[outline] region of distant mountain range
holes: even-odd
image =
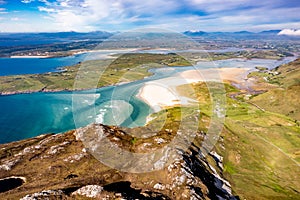
[[[0,46],[12,46],[33,45],[44,44],[63,43],[67,42],[67,43],[80,41],[91,40],[98,40],[105,39],[113,35],[113,33],[111,33],[103,31],[99,31],[83,33],[71,31],[69,32],[64,32],[42,33],[0,33]]]
[[[183,32],[183,34],[191,37],[199,37],[218,38],[233,38],[238,39],[238,38],[257,39],[261,38],[280,37],[286,37],[284,36],[279,36],[278,33],[282,30],[266,30],[268,31],[256,32],[258,33],[246,31],[232,32],[213,32],[195,31],[187,31]]]
[[[32,33],[0,33],[0,36],[1,38],[5,37],[9,38],[22,37],[30,37],[47,38],[47,39],[52,38],[66,38],[70,39],[83,38],[99,38],[99,37],[103,38],[108,37],[112,35],[113,34],[108,32],[102,31],[98,31],[82,33],[80,32],[71,31],[69,32],[50,32]]]
[[[86,33],[70,31],[71,32],[64,32],[42,33],[0,33],[0,46],[5,47],[13,46],[42,45],[46,44],[67,43],[79,42],[92,41],[100,41],[107,38],[120,32],[114,32],[114,33],[102,31],[88,32]],[[190,37],[208,39],[226,39],[226,40],[230,39],[234,40],[235,39],[275,39],[286,38],[288,37],[292,39],[296,37],[277,34],[282,30],[269,30],[256,33],[252,32],[245,31],[233,32],[215,32],[193,31],[184,31],[183,34]],[[160,37],[160,34],[155,34],[151,33],[146,35],[146,36],[150,38],[155,37]]]

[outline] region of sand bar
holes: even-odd
[[[10,56],[10,58],[48,58],[51,56]]]
[[[156,112],[168,106],[181,105],[189,104],[196,101],[195,100],[182,96],[180,96],[176,89],[177,86],[187,84],[208,81],[226,82],[227,81],[242,84],[246,81],[247,75],[250,69],[246,68],[219,68],[217,69],[189,70],[177,74],[171,77],[148,82],[143,86],[137,96],[149,105]]]

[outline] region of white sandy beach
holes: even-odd
[[[10,56],[10,58],[49,58],[49,56]]]
[[[193,100],[186,97],[179,96],[176,90],[175,86],[169,83],[165,84],[161,84],[161,82],[159,81],[155,81],[145,84],[144,86],[140,91],[138,95],[139,99],[140,98],[153,108],[152,109],[156,112],[160,110],[164,107],[177,105],[181,104],[187,104]]]
[[[177,86],[187,84],[208,81],[227,82],[225,81],[233,82],[238,84],[242,84],[245,80],[250,69],[246,68],[219,68],[217,69],[191,70],[179,73],[171,77],[153,81],[146,83],[141,89],[138,95],[138,97],[144,101],[153,108],[155,112],[156,112],[167,106],[181,105],[185,105],[196,101],[179,95],[176,89]]]

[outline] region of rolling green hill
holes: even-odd
[[[260,72],[257,76],[264,77],[267,83],[271,84],[271,87],[265,87],[264,89],[268,90],[267,92],[252,98],[251,101],[256,104],[271,112],[275,112],[283,114],[292,118],[300,122],[300,103],[299,105],[300,99],[300,59],[297,59],[296,61],[283,65],[271,71],[264,72]]]

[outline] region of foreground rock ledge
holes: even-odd
[[[51,134],[43,135],[33,138],[11,143],[0,145],[0,179],[13,176],[18,177],[23,177],[27,180],[19,187],[0,193],[0,199],[69,199],[183,199],[239,199],[231,194],[231,185],[221,176],[222,159],[215,153],[209,154],[210,160],[215,160],[215,163],[209,163],[206,158],[202,157],[199,148],[194,143],[187,152],[181,152],[182,159],[176,161],[167,167],[161,170],[148,173],[137,174],[118,171],[110,168],[104,165],[93,157],[77,137],[74,130],[61,134]],[[116,127],[112,127],[96,124],[85,127],[92,130],[101,128],[105,131],[110,130],[107,134],[114,134],[114,138],[120,130]]]

